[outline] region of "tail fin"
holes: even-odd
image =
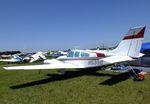
[[[21,57],[17,55],[13,55],[12,57],[13,59],[17,59],[22,60],[22,58]]]
[[[134,57],[138,57],[139,55],[142,42],[143,38],[144,38],[144,34],[145,30],[146,27],[138,27],[130,29],[126,35],[117,47],[117,48],[111,51],[113,53],[119,55]]]

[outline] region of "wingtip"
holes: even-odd
[[[8,70],[8,67],[3,67],[3,69]]]
[[[16,70],[12,67],[3,67],[3,69],[8,70]]]

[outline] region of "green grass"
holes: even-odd
[[[38,70],[27,71],[21,70],[23,71],[7,71],[2,69],[2,65],[0,65],[0,104],[149,104],[150,96],[150,74],[148,73],[145,80],[140,82],[135,81],[134,82],[132,78],[126,78],[124,74],[114,73],[116,72],[102,71],[97,71],[96,73],[87,71],[71,70],[67,71],[66,76],[62,76],[58,75],[56,70],[42,70],[40,74]]]

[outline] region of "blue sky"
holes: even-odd
[[[150,40],[150,0],[0,0],[0,44],[0,51],[13,50],[20,50],[26,52],[42,51],[55,50],[62,50],[70,48],[78,47],[79,49],[95,47],[101,46],[103,44],[106,46],[113,46],[119,43],[123,36],[127,32],[129,28],[137,26],[146,25],[147,27],[144,42],[149,42]]]

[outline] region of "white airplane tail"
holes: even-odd
[[[20,56],[16,55],[12,55],[13,56],[10,58],[15,59],[23,60]]]
[[[115,54],[123,56],[138,57],[139,57],[140,53],[140,50],[143,38],[144,38],[144,34],[145,30],[146,27],[138,27],[134,28],[131,28],[123,39],[117,47],[117,48],[111,51],[114,55]]]

